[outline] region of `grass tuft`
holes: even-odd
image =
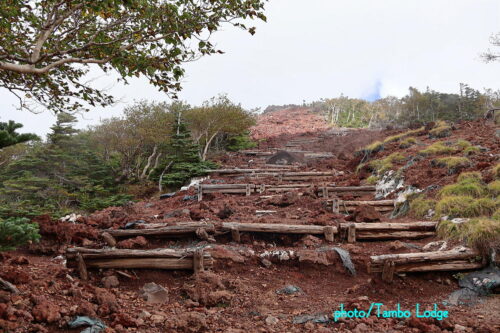
[[[500,180],[496,180],[491,182],[487,185],[487,188],[491,195],[496,197],[500,195]]]
[[[439,155],[453,153],[457,150],[455,148],[451,146],[445,145],[445,143],[441,141],[439,141],[430,145],[424,149],[419,152],[422,155],[430,156],[431,155]]]
[[[480,152],[480,148],[476,146],[472,146],[468,147],[463,151],[466,156],[470,156],[475,154],[479,152]]]
[[[406,158],[403,154],[399,153],[393,153],[382,159],[374,160],[368,163],[370,169],[378,173],[378,174],[382,174],[387,171],[391,170],[393,167],[393,163],[396,162],[401,162],[405,160]]]
[[[492,171],[493,175],[496,179],[500,179],[500,163],[499,163],[494,167],[493,167]]]
[[[478,182],[480,183],[482,179],[482,176],[480,172],[475,171],[473,172],[464,172],[459,175],[457,179],[457,182]]]
[[[429,136],[432,138],[443,138],[451,135],[451,126],[446,123],[447,122],[442,121],[438,121],[435,126],[434,128],[429,131]]]
[[[401,149],[407,148],[417,143],[417,141],[415,137],[409,137],[400,142],[399,148],[403,148]]]
[[[436,167],[445,167],[448,169],[449,173],[455,173],[459,171],[460,169],[465,168],[471,166],[471,162],[468,158],[464,157],[463,157],[449,156],[451,157],[446,157],[435,159],[431,161],[431,164]]]
[[[418,218],[424,218],[428,213],[430,209],[434,210],[436,205],[436,201],[429,199],[425,199],[425,197],[421,196],[418,197],[410,201],[410,214],[415,217]]]
[[[486,253],[492,248],[498,248],[500,245],[500,223],[494,219],[482,218],[476,218],[466,222],[457,224],[447,220],[439,223],[437,230],[439,236],[447,239],[461,241],[459,242],[464,242],[469,246],[481,250],[481,252]]]
[[[366,183],[370,185],[374,185],[378,182],[379,178],[379,177],[375,175],[373,175],[369,176],[366,180]]]
[[[460,139],[456,141],[455,145],[463,150],[467,148],[472,146],[472,145],[469,141],[462,139]]]

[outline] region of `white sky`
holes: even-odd
[[[316,100],[323,97],[334,97],[343,93],[348,96],[366,98],[375,95],[404,95],[410,85],[424,90],[427,86],[445,92],[457,92],[459,82],[465,82],[477,89],[488,88],[500,89],[500,63],[484,64],[478,56],[490,46],[488,40],[491,34],[500,31],[500,1],[491,0],[272,0],[266,6],[267,23],[257,22],[257,34],[253,36],[228,26],[214,36],[214,42],[227,53],[203,58],[197,62],[186,64],[187,74],[183,81],[183,90],[179,97],[192,104],[197,104],[220,93],[227,93],[231,99],[247,108],[264,107],[271,104],[288,104]],[[98,81],[99,86],[112,86],[110,92],[123,102],[105,109],[98,108],[80,117],[80,128],[97,123],[99,119],[119,115],[124,106],[140,99],[161,101],[169,99],[142,79],[133,80],[129,86],[114,85],[114,77],[101,77]],[[24,130],[44,135],[55,120],[50,111],[36,115],[16,109],[17,100],[7,92],[0,90],[0,122],[12,119],[25,124]]]

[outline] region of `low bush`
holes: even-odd
[[[24,245],[30,242],[38,242],[40,238],[39,232],[39,228],[38,224],[34,223],[30,223],[30,220],[26,218],[10,218],[5,220],[0,220],[0,251],[7,251],[16,249],[16,247]]]

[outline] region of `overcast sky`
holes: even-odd
[[[389,95],[403,96],[410,85],[424,90],[427,86],[443,92],[457,92],[459,83],[464,82],[477,89],[488,88],[500,89],[500,63],[484,64],[478,55],[489,47],[489,35],[500,31],[500,0],[271,0],[266,7],[267,23],[256,22],[257,32],[254,36],[228,26],[214,36],[215,43],[227,53],[220,55],[214,55],[186,65],[187,74],[183,80],[183,90],[179,96],[191,104],[197,104],[220,93],[227,93],[231,99],[247,108],[265,107],[271,104],[290,104],[343,94],[347,96],[372,99]],[[105,109],[99,108],[79,117],[81,128],[113,115],[119,115],[124,106],[140,99],[163,101],[169,99],[144,80],[136,79],[127,86],[114,84],[116,77],[99,77],[98,86],[112,87],[110,92],[123,102]],[[35,115],[28,112],[16,110],[16,99],[7,92],[0,90],[0,121],[13,119],[26,125],[23,130],[46,134],[55,119],[50,112]]]

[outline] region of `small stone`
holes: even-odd
[[[166,317],[162,315],[156,314],[152,315],[151,315],[149,319],[154,323],[157,324],[163,323],[165,321]]]
[[[261,259],[261,263],[264,267],[268,268],[272,266],[272,262],[267,259],[263,258]]]
[[[464,326],[457,324],[456,325],[455,323],[453,332],[455,333],[468,332],[468,328]]]
[[[114,288],[119,286],[119,281],[117,277],[113,275],[111,276],[104,277],[101,281],[104,287],[108,289],[110,288]]]
[[[156,284],[157,283],[146,283],[143,287],[141,291],[141,295],[146,302],[152,304],[162,304],[167,302],[168,300],[168,290],[161,286]]]
[[[266,317],[265,321],[267,325],[274,325],[278,323],[279,321],[279,319],[271,315],[270,315]]]

